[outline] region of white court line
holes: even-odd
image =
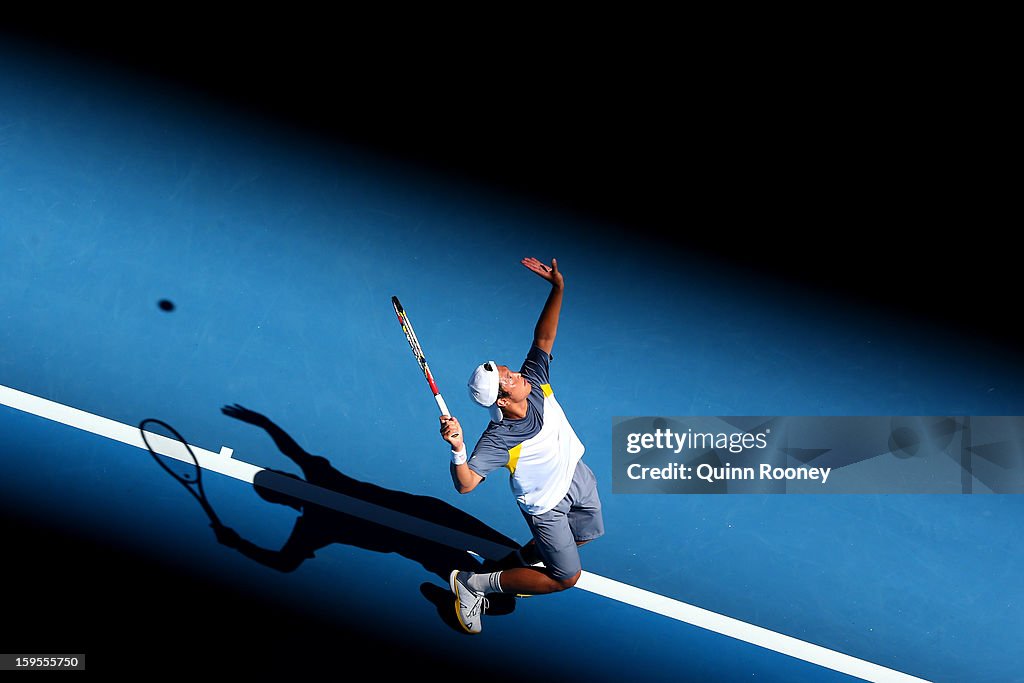
[[[880,683],[931,683],[923,679],[891,669],[645,590],[585,571],[576,584],[577,588],[764,648],[868,681]],[[0,404],[140,448],[148,451],[138,428],[0,385]],[[203,468],[250,483],[263,468],[232,459],[232,450],[222,446],[219,453],[191,446]],[[177,440],[146,432],[156,452],[182,460],[188,460],[187,449]],[[365,509],[378,508],[371,515],[386,509],[359,501]],[[433,525],[403,514],[428,529]],[[388,511],[393,518],[401,513]],[[322,490],[326,494],[335,493]]]

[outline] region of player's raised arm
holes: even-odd
[[[520,261],[524,266],[551,284],[551,290],[543,308],[534,331],[534,345],[550,354],[555,340],[558,324],[564,286],[564,279],[558,268],[557,259],[553,259],[550,266],[531,256]]]

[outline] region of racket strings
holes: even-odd
[[[425,358],[421,347],[410,323],[403,314],[401,318],[403,330],[406,335],[413,353],[414,355],[421,364],[425,362]]]
[[[139,427],[142,438],[150,454],[163,469],[187,486],[191,490],[195,487],[202,493],[201,467],[196,456],[186,439],[171,426],[161,421],[151,418],[140,423]],[[168,431],[181,444],[189,458],[177,457],[160,453],[156,451],[147,438],[147,433],[163,436],[155,432],[147,432],[146,426],[148,422],[159,425]]]
[[[147,449],[156,462],[168,473],[180,483],[199,503],[208,516],[212,524],[220,526],[221,522],[207,499],[202,482],[202,468],[195,454],[187,440],[171,426],[157,419],[149,418],[139,424],[141,435]],[[147,437],[146,423],[157,424],[168,431],[184,448],[188,454],[188,458],[182,458],[164,455],[154,450]],[[152,435],[163,436],[156,433],[152,431]]]

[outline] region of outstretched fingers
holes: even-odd
[[[557,271],[557,261],[553,259],[553,267],[545,264],[539,260],[533,257],[529,257],[522,259],[521,263],[527,268],[546,279],[551,279],[552,273]]]

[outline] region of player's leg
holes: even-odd
[[[533,536],[533,543],[526,546],[530,555],[535,555],[543,567],[525,566],[515,567],[474,578],[475,586],[488,591],[484,576],[493,577],[488,579],[492,591],[496,582],[501,592],[523,595],[534,595],[552,593],[571,588],[579,577],[580,569],[579,556],[567,515],[572,503],[568,496],[553,509],[539,515],[523,514]]]
[[[517,557],[524,563],[516,566],[536,565],[539,561],[544,564],[546,577],[552,579],[554,583],[536,575],[507,569],[501,575],[502,590],[524,596],[554,592],[573,587],[583,571],[578,548],[604,535],[602,508],[595,475],[581,459],[577,466],[570,489],[562,503],[551,514],[527,519],[535,538],[518,551]],[[565,533],[565,524],[569,526],[569,537]]]
[[[581,460],[577,465],[569,495],[572,500],[572,504],[568,513],[568,521],[574,538],[579,547],[604,535],[604,526],[601,501],[599,495],[596,477],[587,465]]]
[[[481,630],[481,618],[487,606],[486,594],[499,592],[520,595],[536,595],[552,593],[568,589],[575,585],[581,573],[578,550],[566,515],[572,503],[566,498],[554,509],[539,515],[523,514],[535,539],[535,546],[544,564],[544,568],[524,567],[481,573],[453,571],[450,576],[450,585],[455,597],[455,606],[460,623],[467,632],[476,633]]]
[[[604,535],[602,507],[597,485],[596,477],[587,465],[581,460],[577,465],[571,489],[568,495],[570,506],[568,514],[570,528],[578,546],[583,545]],[[527,543],[499,560],[485,563],[489,571],[535,566],[544,561],[537,547],[536,539],[531,538]]]

